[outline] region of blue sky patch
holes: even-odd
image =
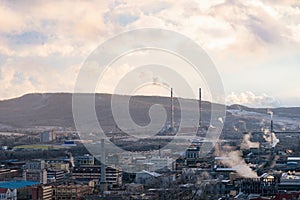
[[[132,23],[140,18],[138,16],[134,16],[122,14],[118,16],[118,21],[121,26],[125,26]]]
[[[44,44],[47,39],[47,38],[44,34],[34,31],[27,31],[29,32],[24,32],[20,34],[8,34],[4,37],[7,38],[10,42],[11,44],[18,45],[31,45]]]

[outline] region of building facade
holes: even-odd
[[[97,184],[99,184],[101,177],[101,167],[99,164],[98,166],[94,165],[95,166],[90,166],[74,167],[72,173],[72,178],[79,181],[84,181],[88,182],[89,181],[93,181]],[[120,169],[107,166],[106,167],[106,181],[107,185],[114,187],[114,186],[118,186],[122,185],[122,172]]]
[[[32,188],[32,200],[52,200],[53,189],[52,186],[45,186],[39,185],[41,186],[36,186]]]
[[[15,189],[4,188],[0,188],[0,200],[17,200],[17,190]]]

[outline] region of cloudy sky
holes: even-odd
[[[203,47],[215,64],[221,76],[225,90],[227,104],[238,103],[253,106],[300,106],[300,3],[296,0],[279,0],[269,1],[247,0],[233,1],[211,0],[207,1],[197,0],[145,0],[141,1],[125,0],[79,1],[50,1],[26,0],[22,1],[0,0],[0,82],[1,88],[0,99],[8,99],[32,92],[72,92],[77,75],[83,63],[89,54],[101,43],[119,33],[133,29],[146,27],[161,28],[175,31],[185,35],[193,40]],[[110,92],[109,86],[105,86],[102,92]]]

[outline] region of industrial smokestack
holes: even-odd
[[[105,192],[107,189],[106,180],[106,176],[105,161],[105,148],[104,139],[101,139],[101,173],[100,186],[101,192]]]
[[[271,120],[270,126],[271,140],[271,147],[275,146],[274,145],[274,144],[273,141],[274,143],[273,139],[274,141],[273,135],[274,135],[273,120],[273,112],[272,111],[268,111],[268,114],[270,114]]]
[[[173,93],[173,88],[171,88],[171,92],[170,105],[170,126],[173,132],[174,128],[174,108]]]
[[[272,111],[268,111],[268,115],[269,114],[271,119],[270,130],[272,132],[274,132],[273,127],[273,112]]]
[[[202,99],[201,88],[199,88],[199,127],[201,127],[202,119],[202,109],[201,111],[202,107]]]
[[[274,132],[273,123],[273,119],[271,119],[271,132]]]

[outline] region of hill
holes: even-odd
[[[74,128],[74,124],[72,112],[72,93],[32,93],[16,98],[0,101],[0,123],[2,127],[27,128],[38,126],[47,126],[70,127]],[[227,106],[227,115],[225,123],[225,130],[245,129],[244,131],[251,129],[255,129],[259,130],[261,126],[267,126],[269,118],[267,112],[268,108],[254,108],[238,105]],[[130,113],[134,121],[140,125],[145,125],[150,122],[148,112],[151,105],[160,104],[165,107],[168,115],[170,114],[170,101],[168,97],[150,96],[133,96],[130,101]],[[274,114],[275,128],[280,129],[294,129],[299,126],[300,118],[300,107],[294,108],[275,108],[271,110]],[[115,127],[115,123],[112,116],[111,107],[111,94],[95,94],[95,107],[100,124],[105,127]],[[203,126],[209,126],[211,103],[206,101],[202,103],[202,112]],[[180,109],[177,98],[174,102],[175,112],[175,120],[180,119]],[[125,96],[118,95],[118,104],[125,105]],[[188,107],[188,112],[192,115],[195,111],[192,107]],[[183,99],[188,104],[198,100]],[[215,107],[221,108],[220,104]]]

